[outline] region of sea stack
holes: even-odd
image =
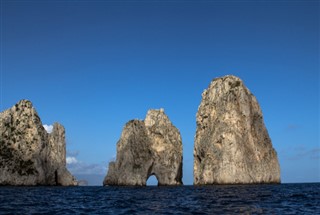
[[[50,185],[73,186],[78,184],[75,179],[66,168],[66,154],[65,131],[64,127],[58,123],[53,124],[53,130],[49,135],[45,130],[39,117],[31,102],[27,100],[22,100],[11,108],[0,113],[0,185],[14,185],[23,186],[46,185]]]
[[[258,103],[255,97],[238,77],[232,76],[226,76],[221,78],[217,78],[212,81],[209,86],[202,94],[202,99],[196,115],[196,121],[197,125],[196,132],[194,150],[194,185],[225,184],[241,184],[264,183],[280,183],[280,168],[276,152],[272,146],[272,143],[264,124],[262,112]]]
[[[103,185],[122,186],[145,186],[148,179],[151,175],[155,175],[158,181],[158,186],[169,185],[182,185],[182,142],[179,130],[172,124],[162,108],[159,110],[149,110],[146,116],[145,120],[131,120],[125,125],[120,138],[117,144],[117,157],[115,162],[110,162],[107,175],[104,180]]]

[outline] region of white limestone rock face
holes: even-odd
[[[45,130],[39,117],[31,102],[27,100],[22,100],[11,108],[0,113],[0,185],[27,185],[60,185],[67,186],[78,185],[75,179],[66,168],[66,160],[65,131],[62,125],[55,123],[53,128],[53,132],[49,135]]]
[[[158,181],[158,185],[182,185],[182,142],[180,134],[177,128],[173,126],[163,109],[159,110],[149,110],[144,121],[140,120],[130,120],[125,126],[122,132],[120,139],[117,144],[117,157],[115,162],[110,162],[108,172],[103,183],[104,185],[123,186],[145,186],[147,180],[151,175],[155,175]]]
[[[272,143],[264,124],[261,109],[255,97],[238,77],[232,76],[227,76],[214,79],[206,90],[202,94],[202,100],[197,112],[196,119],[197,126],[195,139],[194,152],[194,185],[223,184],[240,184],[263,183],[280,183],[280,168],[276,152],[272,146]]]

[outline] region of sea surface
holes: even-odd
[[[5,187],[0,187],[0,214],[313,214],[320,214],[320,183],[311,183],[307,184],[256,185],[192,186],[168,187],[146,186],[148,187]]]

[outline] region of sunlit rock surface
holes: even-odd
[[[197,124],[194,149],[194,185],[219,184],[236,184],[259,183],[280,183],[280,169],[276,151],[273,149],[270,137],[264,124],[261,109],[254,95],[247,89],[242,81],[238,77],[232,76],[227,76],[214,79],[206,90],[202,94],[202,100],[197,112],[196,119]]]

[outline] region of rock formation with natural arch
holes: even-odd
[[[196,121],[197,125],[194,149],[194,185],[217,184],[237,184],[260,183],[280,183],[280,169],[277,154],[273,147],[263,120],[262,112],[258,103],[255,97],[238,77],[232,76],[227,76],[214,79],[206,90],[202,94],[202,100],[197,112]]]
[[[130,120],[125,126],[122,132],[120,139],[117,144],[117,156],[115,162],[110,162],[107,175],[104,180],[103,185],[124,186],[145,186],[148,179],[151,175],[155,175],[158,181],[158,185],[182,185],[182,142],[179,130],[172,124],[162,108],[159,110],[149,110],[146,116],[145,120]]]

